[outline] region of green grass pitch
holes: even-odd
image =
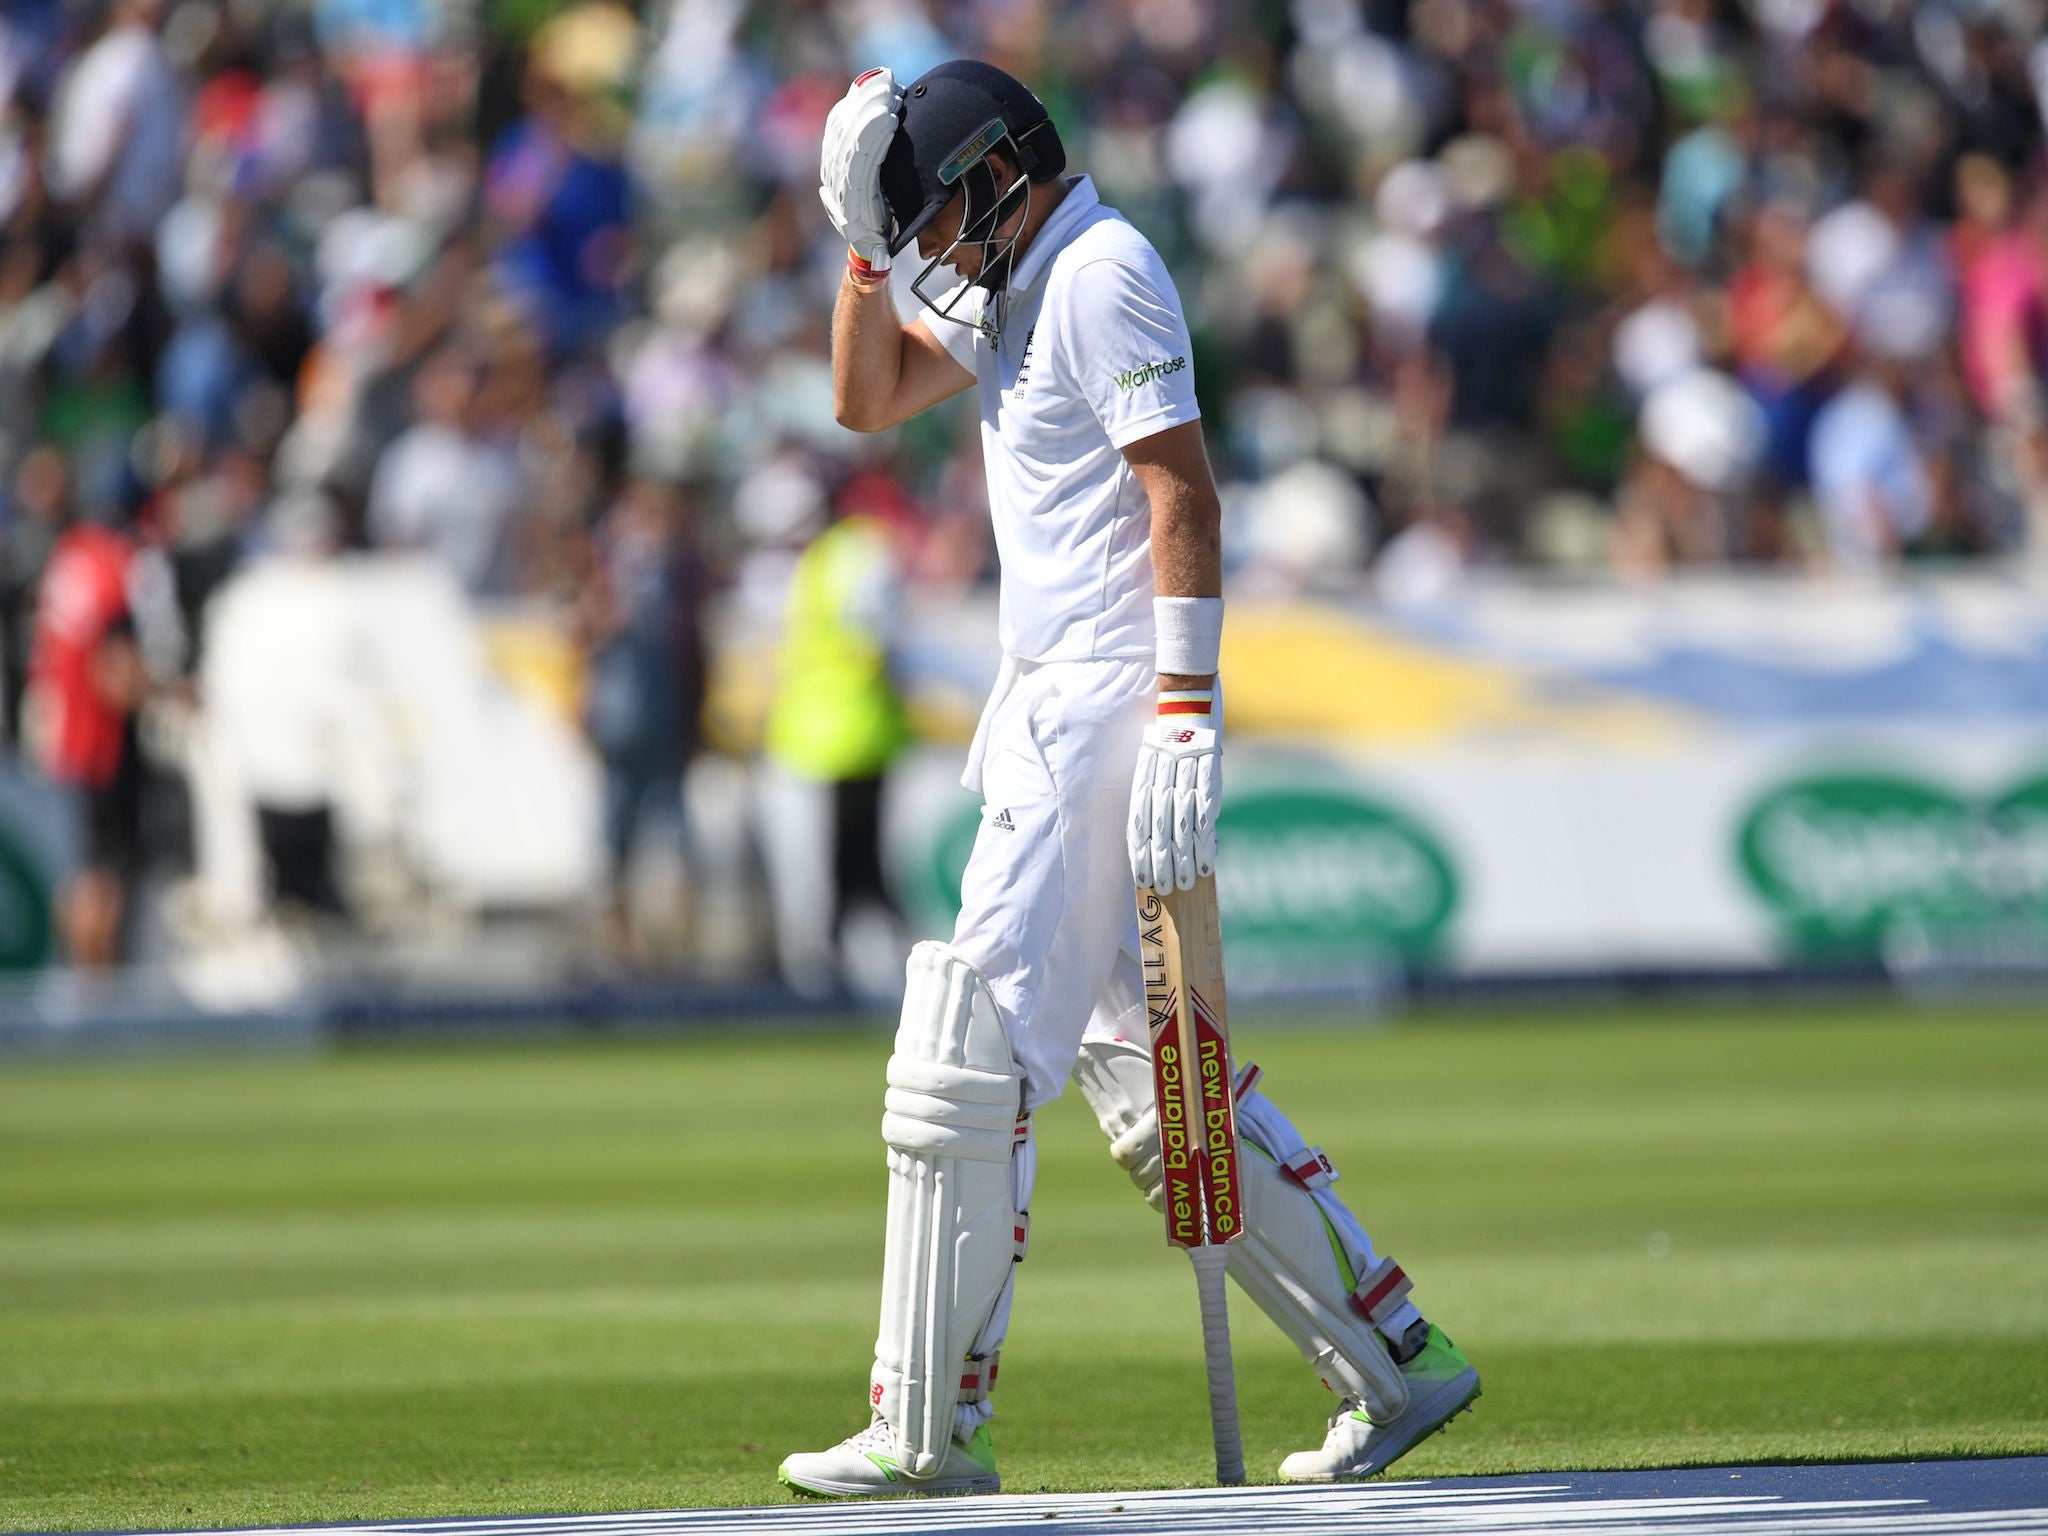
[[[9,1067],[0,1079],[0,1527],[158,1527],[779,1501],[778,1457],[838,1439],[863,1421],[885,1186],[877,1128],[886,1033],[349,1051],[315,1058]],[[1237,1048],[1267,1067],[1267,1087],[1347,1174],[1342,1189],[1484,1374],[1480,1405],[1401,1464],[1412,1475],[1794,1459],[2048,1452],[2048,1022],[2039,1012],[1873,1008],[1423,1020],[1377,1030],[1289,1027],[1245,1009]],[[1190,1485],[1211,1472],[1193,1283],[1072,1094],[1041,1117],[1042,1173],[1002,1385],[996,1437],[1007,1487],[1018,1491]],[[1327,1399],[1283,1340],[1234,1297],[1244,1430],[1255,1479],[1288,1450],[1320,1441]]]

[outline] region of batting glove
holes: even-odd
[[[1190,889],[1198,877],[1214,875],[1217,851],[1217,818],[1221,789],[1221,714],[1211,690],[1160,693],[1158,719],[1148,726],[1140,748],[1133,786],[1127,841],[1136,887],[1164,892]]]
[[[860,75],[828,115],[822,142],[820,196],[834,226],[850,249],[878,273],[889,269],[889,214],[879,186],[881,166],[898,127],[903,96],[888,68],[873,68]]]

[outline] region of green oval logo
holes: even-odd
[[[1956,934],[2017,918],[2037,919],[2048,910],[2048,779],[2030,781],[1989,803],[1976,803],[1938,784],[1882,773],[1844,773],[1800,779],[1763,795],[1744,819],[1737,840],[1742,873],[1802,949],[1873,954],[1906,925],[1928,934]]]
[[[1237,944],[1286,951],[1379,951],[1412,960],[1434,951],[1458,902],[1458,884],[1451,862],[1436,838],[1409,816],[1350,791],[1333,789],[1268,789],[1227,801],[1220,816],[1219,899],[1226,936]]]

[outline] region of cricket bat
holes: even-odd
[[[1138,891],[1138,910],[1162,1161],[1168,1242],[1186,1251],[1197,1275],[1218,1483],[1242,1485],[1245,1473],[1231,1354],[1225,1280],[1226,1244],[1243,1236],[1243,1220],[1233,1073],[1229,1051],[1219,919],[1213,877],[1200,877],[1191,889],[1162,896],[1151,890]]]

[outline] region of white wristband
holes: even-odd
[[[1224,601],[1219,597],[1155,597],[1154,605],[1157,640],[1157,672],[1167,675],[1207,676],[1218,672]]]

